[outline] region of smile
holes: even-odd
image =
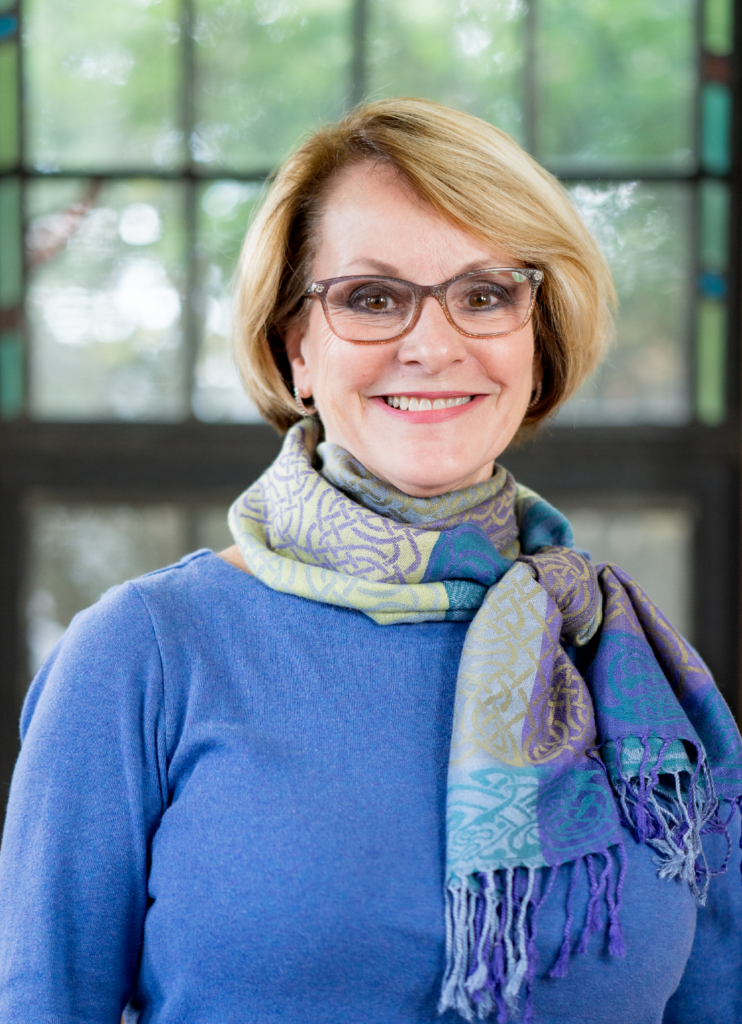
[[[437,410],[464,405],[472,401],[472,396],[467,396],[433,399],[412,397],[404,395],[384,396],[385,401],[389,406],[406,411],[424,411]]]

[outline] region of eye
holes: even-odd
[[[368,312],[374,314],[390,313],[398,309],[400,305],[400,298],[394,294],[391,288],[383,288],[376,284],[368,284],[354,290],[347,299],[347,308],[360,312]]]
[[[496,304],[497,297],[490,292],[479,290],[468,293],[466,304],[469,308],[476,309],[486,309]]]
[[[390,307],[391,303],[389,297],[382,294],[368,295],[362,298],[361,303],[367,310],[374,312],[380,312],[385,311]]]

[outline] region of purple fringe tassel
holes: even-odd
[[[726,823],[720,819],[713,781],[702,750],[697,751],[696,765],[685,790],[681,782],[681,772],[668,773],[674,780],[674,794],[659,786],[659,776],[664,755],[671,741],[664,742],[652,767],[647,771],[650,754],[649,738],[643,738],[644,754],[637,778],[624,775],[621,759],[621,742],[616,743],[616,791],[624,820],[638,841],[652,847],[659,855],[659,877],[664,878],[679,878],[687,882],[699,906],[704,906],[710,877],[720,872],[710,870],[705,857],[701,836],[713,832],[726,835],[729,851],[731,846]],[[720,871],[726,869],[727,858]]]
[[[497,1024],[506,1024],[510,1014],[517,1014],[520,994],[525,984],[526,998],[523,1015],[524,1024],[532,1024],[533,1014],[531,992],[536,970],[536,929],[538,913],[553,889],[557,868],[523,868],[481,872],[464,879],[452,879],[446,891],[446,968],[438,1009],[440,1014],[452,1008],[467,1020],[484,1019],[496,1013]],[[625,853],[621,845],[575,860],[572,864],[562,945],[556,962],[549,973],[551,977],[565,977],[572,952],[573,898],[584,860],[590,887],[590,895],[578,951],[586,951],[589,936],[600,928],[600,901],[603,896],[607,910],[607,942],[610,955],[623,956],[625,951],[619,916],[625,871]],[[598,878],[593,860],[598,855],[606,860]],[[616,879],[614,856],[620,865]]]

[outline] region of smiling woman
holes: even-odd
[[[502,132],[476,119],[421,100],[391,100],[368,105],[311,137],[280,170],[246,238],[238,274],[235,338],[246,386],[265,417],[287,436],[276,462],[233,503],[228,520],[236,544],[217,556],[206,550],[114,590],[75,620],[29,690],[0,866],[0,1018],[26,1023],[125,1019],[156,1024],[292,1021],[321,1024],[407,1024],[478,1017],[546,1024],[732,1024],[742,1001],[738,807],[742,798],[742,741],[705,665],[624,570],[577,551],[567,519],[495,462],[515,436],[556,410],[594,367],[609,336],[613,290],[607,266],[563,189]],[[142,205],[129,207],[119,229],[138,241],[158,226]]]

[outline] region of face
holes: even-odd
[[[414,496],[432,496],[481,482],[491,476],[494,461],[514,437],[540,376],[531,322],[514,334],[488,339],[465,338],[449,323],[437,299],[425,298],[416,326],[401,339],[377,345],[358,345],[338,338],[328,326],[320,300],[312,300],[308,319],[289,328],[284,336],[295,382],[303,398],[311,395],[324,425],[326,439],[346,449],[377,477]],[[319,246],[313,268],[313,280],[350,275],[383,274],[422,284],[437,284],[470,270],[523,265],[501,250],[486,245],[450,223],[417,199],[388,166],[362,163],[340,174],[327,199],[320,224]],[[395,408],[389,399],[426,399],[422,410]]]

